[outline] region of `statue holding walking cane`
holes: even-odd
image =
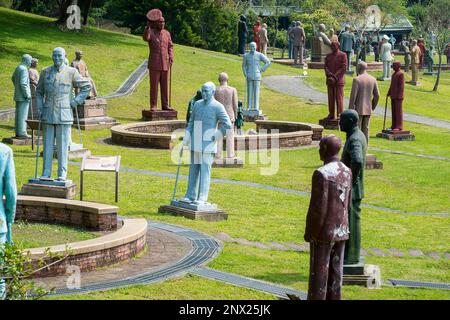
[[[148,42],[149,50],[148,66],[150,81],[150,111],[143,110],[142,115],[144,119],[151,120],[168,120],[177,118],[177,112],[171,106],[171,87],[171,70],[174,59],[173,46],[170,32],[164,29],[165,25],[165,20],[160,9],[152,9],[147,14],[147,24],[144,30],[143,40]],[[161,100],[161,105],[162,111],[157,111],[158,87],[160,88]]]

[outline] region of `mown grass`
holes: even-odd
[[[303,242],[304,225],[309,198],[287,193],[224,183],[212,183],[210,199],[229,213],[229,221],[209,223],[158,214],[158,207],[170,201],[174,179],[128,172],[120,174],[120,214],[130,217],[142,217],[186,226],[212,235],[223,232],[235,237],[264,242]],[[118,87],[149,53],[145,43],[138,37],[92,29],[78,33],[62,32],[50,26],[48,19],[0,8],[0,22],[7,27],[0,30],[0,37],[5,40],[0,46],[0,82],[5,89],[0,97],[0,107],[11,107],[12,85],[9,78],[20,59],[20,52],[27,51],[41,58],[41,67],[51,64],[51,51],[56,45],[65,47],[70,56],[75,49],[82,49],[100,94],[106,94]],[[448,161],[428,159],[375,151],[384,164],[384,170],[366,171],[366,203],[394,209],[432,213],[448,213],[450,205],[448,194],[450,171]],[[449,217],[415,216],[363,208],[363,247],[411,249],[444,253],[449,251]],[[308,271],[308,255],[289,252],[266,251],[235,244],[226,244],[222,254],[210,265],[215,268],[291,286],[305,291]],[[216,79],[219,72],[226,71],[230,77],[230,84],[238,88],[240,97],[244,97],[244,81],[239,57],[176,45],[173,73],[173,105],[179,112],[179,119],[184,118],[189,99],[204,82]],[[213,178],[252,182],[302,191],[310,190],[310,180],[314,169],[321,165],[316,148],[296,150],[282,150],[279,154],[280,159],[278,172],[274,175],[261,175],[260,169],[269,165],[248,163],[249,153],[243,155],[247,162],[244,169],[213,169]],[[176,166],[169,151],[131,148],[110,145],[102,141],[110,137],[110,130],[84,131],[84,144],[95,155],[122,155],[122,168],[133,168],[157,172],[176,173]],[[223,293],[217,297],[248,298],[261,298],[222,284],[212,284],[209,280],[188,278],[166,283],[104,292],[74,298],[184,298],[183,289],[161,292],[165,285],[171,289],[177,284],[185,285],[187,292],[201,292],[195,297],[208,299],[216,296],[214,286],[220,287]],[[369,258],[367,262],[381,265],[383,277],[392,276],[411,279],[449,282],[447,260],[434,261],[430,258]],[[263,88],[261,95],[261,107],[270,119],[308,122],[315,123],[326,114],[326,106],[307,104],[298,99]],[[406,126],[417,136],[415,142],[393,142],[372,138],[370,146],[424,154],[450,157],[449,131],[411,123]],[[133,95],[108,101],[108,114],[123,123],[139,121],[142,108],[148,108],[149,83],[145,78]],[[353,287],[344,287],[345,299],[448,299],[446,292],[430,290],[416,290],[391,288],[375,291]],[[85,176],[85,200],[114,204],[114,175],[88,172]],[[13,147],[19,187],[34,175],[34,154],[29,147]],[[301,71],[272,63],[266,75],[288,74],[295,75]],[[0,125],[0,137],[12,136],[13,124],[11,120]],[[372,117],[371,136],[382,130],[382,118]],[[69,175],[76,183],[79,179],[79,167],[70,164]],[[428,99],[429,108],[442,109],[442,101]],[[319,83],[322,72],[311,71],[310,81]],[[178,195],[186,191],[186,181],[180,181]],[[325,130],[327,134],[334,133],[345,139],[343,133]],[[189,169],[183,165],[181,173],[186,175]],[[74,130],[73,140],[78,142],[78,136]]]

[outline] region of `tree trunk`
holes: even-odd
[[[440,81],[441,66],[442,62],[442,50],[439,50],[439,58],[438,71],[436,81],[433,90],[435,92],[437,92],[439,83]]]

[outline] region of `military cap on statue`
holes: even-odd
[[[153,9],[149,11],[146,16],[149,21],[159,21],[163,16],[161,10],[157,9]]]

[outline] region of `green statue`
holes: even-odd
[[[195,103],[196,102],[202,99],[202,95],[201,90],[197,90],[197,92],[195,96],[189,101],[186,117],[186,121],[188,124],[192,111],[193,107]]]
[[[238,101],[238,109],[235,122],[236,129],[237,127],[238,134],[241,134],[241,128],[243,127],[244,123],[244,118],[243,114],[242,101]]]
[[[430,49],[426,49],[425,54],[425,63],[427,66],[429,74],[433,72],[433,66],[434,62],[433,57],[434,53],[433,51],[433,47],[428,48]]]
[[[29,54],[23,54],[21,64],[16,68],[12,76],[12,81],[14,85],[14,99],[16,104],[15,121],[15,134],[17,138],[23,138],[21,139],[32,138],[27,133],[26,127],[27,129],[26,120],[27,120],[30,103],[32,97],[31,94],[28,69],[31,66],[32,58]]]
[[[361,234],[360,219],[361,210],[360,208],[361,202],[364,197],[364,180],[363,180],[367,147],[367,142],[364,133],[358,128],[358,113],[354,110],[349,109],[340,114],[340,130],[346,132],[346,142],[342,153],[342,157],[341,161],[352,171],[352,199],[349,212],[349,223],[350,235],[345,247],[344,262],[345,265],[358,264],[360,260]]]

